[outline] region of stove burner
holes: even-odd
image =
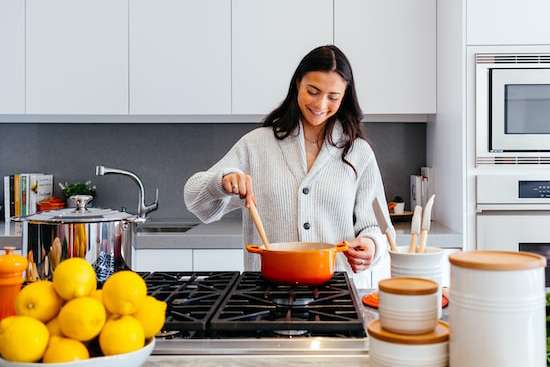
[[[314,301],[314,298],[310,298],[306,297],[302,298],[294,298],[294,296],[290,294],[289,297],[285,298],[273,298],[273,303],[278,306],[293,307],[300,307],[305,306],[309,304]]]
[[[156,338],[171,339],[176,336],[180,334],[180,331],[174,330],[170,331],[162,331],[155,335]]]

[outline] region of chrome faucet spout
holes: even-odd
[[[145,196],[144,187],[142,182],[140,178],[135,174],[129,171],[113,168],[109,168],[101,165],[96,167],[96,176],[102,176],[108,174],[118,174],[125,175],[133,179],[139,187],[138,200],[138,209],[137,214],[140,221],[145,221],[148,213],[158,209],[158,188],[156,188],[155,199],[153,203],[146,205],[145,202]]]

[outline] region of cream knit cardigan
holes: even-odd
[[[379,229],[372,208],[373,199],[378,196],[383,208],[387,207],[382,181],[373,150],[365,140],[357,139],[346,157],[357,169],[357,177],[350,167],[341,160],[342,149],[325,142],[309,172],[307,172],[303,128],[301,124],[284,140],[276,140],[271,127],[258,128],[243,136],[221,160],[208,170],[194,174],[185,184],[184,198],[187,208],[201,220],[206,223],[217,221],[230,211],[241,208],[243,219],[243,236],[245,243],[261,243],[242,200],[238,196],[225,193],[222,187],[222,176],[232,172],[243,172],[251,175],[259,214],[263,221],[269,242],[291,242],[295,241],[336,243],[345,240],[351,240],[359,236],[369,237],[375,242],[376,249],[371,268],[388,262],[380,260],[387,256],[387,241]],[[358,288],[370,287],[370,272],[354,273],[343,254],[338,254],[336,270],[345,270],[354,280]],[[245,249],[245,270],[260,270],[259,255],[247,253]],[[342,135],[342,126],[337,121],[333,131],[333,141],[338,142]],[[386,209],[385,214],[389,223],[389,214]]]

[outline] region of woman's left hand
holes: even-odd
[[[375,245],[372,239],[363,237],[359,237],[351,241],[347,241],[348,243],[349,249],[344,252],[345,255],[354,272],[360,272],[368,269],[371,263],[375,253]]]

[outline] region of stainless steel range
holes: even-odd
[[[319,287],[279,285],[264,281],[259,272],[155,272],[141,273],[147,284],[149,294],[158,299],[166,301],[168,305],[167,316],[163,331],[158,335],[154,354],[205,354],[209,355],[222,354],[341,354],[367,354],[367,347],[362,310],[357,293],[345,272],[337,272],[330,281]]]

